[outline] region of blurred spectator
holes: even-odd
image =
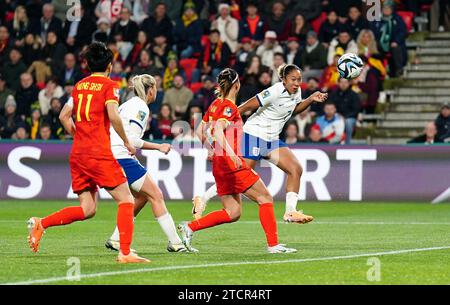
[[[50,67],[53,74],[57,74],[63,67],[65,54],[67,53],[67,49],[63,42],[59,41],[59,37],[57,33],[53,31],[48,31],[45,44],[42,51],[41,59]],[[38,79],[38,76],[36,76],[38,82],[42,81]]]
[[[286,41],[289,35],[292,25],[290,19],[286,17],[285,10],[285,6],[283,2],[277,0],[272,6],[272,12],[270,16],[266,21],[267,29],[276,33],[275,37],[279,42]]]
[[[143,138],[153,140],[161,140],[163,137],[161,132],[158,127],[158,121],[156,117],[156,113],[155,115],[150,112],[149,115],[148,121],[145,132],[144,133]]]
[[[148,37],[146,33],[142,30],[138,32],[137,39],[132,49],[128,55],[125,61],[127,68],[127,70],[131,70],[137,63],[139,59],[140,52],[144,49],[149,49],[151,45],[149,41],[148,42]]]
[[[54,32],[56,35],[56,37],[61,37],[62,29],[62,21],[58,18],[54,16],[54,6],[49,3],[45,3],[42,8],[42,18],[38,19],[32,21],[30,27],[31,30],[34,34],[39,35],[42,41],[46,41],[47,35],[50,32]],[[27,9],[27,12],[31,11]]]
[[[336,12],[334,11],[330,11],[327,16],[327,20],[323,23],[322,24],[319,31],[319,39],[323,45],[327,48],[332,40],[337,36],[339,32],[341,27],[338,21],[338,16]]]
[[[242,47],[238,52],[236,56],[236,63],[234,69],[239,73],[237,74],[242,75],[249,60],[252,56],[256,54],[256,53],[253,47],[251,39],[248,37],[243,37],[241,41],[242,45]]]
[[[361,31],[361,30],[369,28],[369,24],[367,20],[362,16],[359,6],[350,6],[348,14],[349,18],[347,24],[349,27],[350,34],[353,39],[356,39],[359,35]]]
[[[262,91],[268,88],[273,84],[271,84],[272,78],[271,73],[267,70],[263,70],[259,77],[257,86],[258,90],[258,92]],[[272,72],[275,73],[277,72]]]
[[[137,24],[142,25],[143,21],[147,18],[149,17],[150,7],[151,0],[134,0],[132,4],[132,18]],[[164,10],[164,14],[165,16],[165,12]],[[164,9],[165,11],[165,6]]]
[[[64,66],[59,75],[58,79],[60,84],[64,84],[68,82],[76,83],[83,78],[80,70],[76,65],[76,60],[75,55],[71,53],[67,53],[64,58]]]
[[[307,131],[306,133],[306,131],[307,127],[311,125],[312,121],[312,117],[309,111],[305,110],[294,117],[294,119],[298,128],[298,133],[297,135],[299,140],[303,141],[306,140]]]
[[[299,13],[295,15],[291,30],[289,36],[292,37],[296,37],[298,40],[299,44],[303,47],[306,45],[307,33],[313,30],[311,25],[306,21],[304,16]]]
[[[45,123],[42,123],[39,129],[39,135],[38,139],[41,140],[45,141],[53,139],[52,138],[52,133],[51,128],[49,124],[44,122]]]
[[[97,29],[92,35],[92,40],[102,42],[106,44],[109,38],[109,37],[111,30],[111,24],[110,20],[104,17],[102,17],[97,20],[96,25],[97,23]]]
[[[396,13],[395,14],[393,4],[390,0],[383,3],[382,13],[383,15],[381,21],[375,21],[371,22],[371,28],[375,35],[378,45],[379,51],[385,56],[391,54],[389,58],[389,75],[392,77],[400,77],[403,73],[403,68],[406,63],[407,58],[406,43],[406,39],[407,33],[406,26],[402,18]]]
[[[175,75],[173,82],[173,87],[166,91],[164,97],[163,104],[168,104],[172,107],[173,113],[176,119],[180,119],[186,112],[188,105],[192,101],[193,97],[193,92],[188,88],[184,84],[184,78],[180,75]]]
[[[362,29],[357,37],[358,55],[363,56],[367,57],[365,58],[370,58],[371,56],[378,55],[379,53],[377,46],[377,41],[376,43],[375,37],[372,31],[367,29]]]
[[[151,1],[150,3],[150,7],[149,11],[155,11],[156,6],[160,3],[164,3],[166,7],[167,11],[167,16],[172,20],[177,20],[180,16],[182,13],[183,5],[183,1],[177,0],[160,0],[158,1]],[[188,0],[185,2],[188,3],[193,3],[192,1]]]
[[[65,83],[64,84],[64,94],[60,99],[62,105],[65,105],[70,97],[71,97],[72,92],[75,84],[73,81],[70,80]]]
[[[165,36],[161,35],[159,35],[154,38],[154,43],[152,49],[152,57],[154,58],[155,64],[157,68],[162,70],[166,65],[167,67],[167,57],[169,53],[170,49],[170,47]]]
[[[156,36],[160,35],[165,36],[170,45],[170,43],[172,40],[172,31],[173,25],[168,15],[167,17],[167,6],[161,2],[156,5],[154,9],[153,14],[144,20],[141,25],[141,29],[147,34],[150,41],[152,41]]]
[[[54,12],[55,16],[59,19],[64,23],[66,22],[66,16],[68,9],[68,4],[71,3],[66,0],[52,0],[46,2],[51,2],[54,8]]]
[[[202,107],[202,109],[207,109],[216,98],[215,91],[215,83],[216,83],[213,77],[209,76],[205,76],[202,81],[202,86],[201,88],[194,96],[195,103]]]
[[[342,50],[343,54],[348,53],[352,53],[357,54],[358,52],[358,47],[356,43],[352,38],[349,33],[347,29],[342,29],[342,30],[338,35],[338,37],[334,38],[330,43],[330,45],[328,49],[328,64],[332,64],[333,62],[333,58],[335,54],[338,49]]]
[[[10,39],[10,35],[6,26],[0,26],[0,63],[6,62],[6,61],[8,57],[10,48],[12,44],[12,40]]]
[[[195,10],[195,6],[192,2],[188,2],[184,5],[183,14],[181,18],[177,18],[173,32],[173,41],[176,45],[176,49],[179,54],[180,58],[187,58],[191,57],[195,53],[199,53],[202,49],[201,43],[203,32],[203,28],[201,23]]]
[[[344,132],[345,128],[345,124],[344,120],[340,115],[336,113],[336,107],[334,103],[327,101],[324,107],[324,115],[317,118],[316,123],[320,128],[322,135],[323,139],[325,139],[328,143],[333,144],[338,144],[342,143],[345,139],[345,134]]]
[[[22,123],[20,123],[17,128],[15,133],[13,134],[11,138],[15,140],[25,140],[29,139],[29,135],[26,128],[27,128],[26,124]]]
[[[273,58],[275,53],[283,53],[283,48],[278,44],[277,39],[277,34],[273,31],[266,31],[265,36],[264,43],[260,46],[257,49],[256,54],[261,57],[262,64],[265,66],[269,67],[273,67]]]
[[[246,12],[247,12],[247,16],[241,20],[239,33],[240,41],[244,37],[251,38],[252,44],[257,45],[261,44],[264,38],[265,25],[263,17],[259,14],[258,10],[257,3],[253,1],[249,1],[247,5]]]
[[[294,17],[296,13],[298,13],[302,15],[308,22],[313,20],[318,17],[321,13],[321,5],[320,1],[316,0],[303,0],[301,1],[293,1],[293,3],[289,9],[290,9],[290,18]]]
[[[6,82],[4,77],[0,72],[0,115],[3,115],[6,101],[8,96],[14,96],[14,92],[10,89],[7,87]]]
[[[20,86],[16,93],[17,110],[17,114],[21,116],[23,120],[30,116],[31,106],[34,103],[38,101],[38,96],[39,92],[33,81],[33,79],[30,73],[24,73],[20,75]]]
[[[335,88],[337,87],[337,83],[340,77],[339,73],[337,69],[337,63],[339,58],[343,55],[343,51],[341,50],[337,50],[336,54],[335,54],[333,59],[333,63],[329,65],[324,70],[321,77],[319,85],[320,89],[324,91],[331,91]]]
[[[14,18],[11,22],[10,27],[11,34],[10,36],[15,42],[15,47],[22,47],[24,44],[24,39],[26,35],[30,30],[30,24],[25,7],[19,4],[15,9]]]
[[[45,88],[40,91],[38,95],[38,98],[41,112],[45,117],[49,111],[51,107],[50,103],[53,98],[58,98],[62,97],[64,93],[62,88],[58,85],[56,80],[54,79],[50,79],[46,84]]]
[[[126,74],[123,69],[122,63],[119,61],[117,61],[113,63],[113,64],[111,72],[109,76],[111,80],[115,81],[119,87],[119,88],[123,88],[127,86]]]
[[[90,15],[86,14],[85,9],[81,5],[76,7],[80,18],[73,21],[67,20],[64,27],[64,36],[66,40],[66,44],[72,52],[77,51],[83,46],[91,43],[92,39],[92,33],[96,31],[97,27],[95,20]],[[67,12],[67,3],[65,8]]]
[[[303,79],[306,80],[311,77],[319,77],[322,73],[323,69],[327,68],[327,52],[325,48],[318,40],[317,35],[314,31],[310,31],[307,35],[307,45],[302,51],[300,58],[299,66],[304,70],[303,75]]]
[[[115,22],[112,26],[110,36],[117,42],[122,41],[132,43],[136,40],[139,29],[138,24],[131,19],[131,15],[130,11],[127,7],[123,7],[120,14],[120,19]]]
[[[230,49],[227,43],[222,42],[220,39],[220,34],[218,30],[212,29],[209,35],[209,38],[198,61],[197,68],[193,70],[192,79],[193,82],[198,82],[200,79],[200,73],[203,75],[211,75],[215,79],[220,72],[222,70],[228,66],[231,53]]]
[[[304,99],[308,98],[311,94],[317,91],[321,91],[319,89],[319,81],[317,78],[311,77],[307,80],[307,85],[306,89],[302,91],[302,96]],[[312,117],[317,117],[323,115],[323,103],[314,103],[310,106],[309,115]]]
[[[448,104],[444,104],[441,108],[440,113],[436,119],[435,124],[437,128],[437,137],[442,141],[447,142],[450,138],[450,105]]]
[[[162,87],[162,79],[160,75],[153,75],[154,78],[156,83],[157,93],[156,98],[154,102],[149,104],[149,108],[152,113],[156,116],[160,111],[161,106],[163,101],[165,92],[164,91]]]
[[[12,95],[8,96],[5,104],[5,108],[4,115],[0,117],[0,138],[9,139],[15,132],[19,124],[21,124],[23,121],[20,116],[16,113],[17,105]]]
[[[287,44],[287,48],[285,52],[286,56],[286,63],[289,64],[295,64],[300,67],[301,61],[301,53],[299,41],[297,37],[293,36],[292,36],[288,38]]]
[[[436,126],[434,122],[428,122],[425,127],[424,130],[424,134],[421,135],[412,139],[407,142],[409,144],[418,144],[420,143],[425,144],[429,144],[440,143],[443,141],[437,136],[438,132]]]
[[[52,138],[55,139],[59,139],[63,140],[64,138],[64,129],[59,119],[59,115],[61,111],[62,107],[61,102],[58,98],[52,98],[50,102],[50,110],[49,110],[47,115],[44,116],[43,121],[49,125],[51,130]]]
[[[163,103],[161,107],[160,111],[158,115],[158,128],[160,131],[162,135],[162,139],[164,140],[173,139],[173,136],[171,130],[172,123],[174,122],[173,112],[172,108],[169,104],[165,104]]]
[[[120,100],[121,104],[125,102],[131,98],[135,96],[131,81],[133,75],[129,74],[128,76],[127,74],[127,86],[121,89],[120,92]]]
[[[299,142],[299,137],[298,139],[299,130],[296,121],[291,121],[287,123],[285,128],[283,138],[285,143],[289,145],[295,144]]]
[[[247,60],[247,65],[244,71],[242,83],[245,85],[250,85],[255,86],[258,82],[259,77],[261,73],[265,70],[268,70],[268,67],[264,66],[262,63],[261,57],[257,55],[254,55]]]
[[[24,42],[24,46],[21,48],[23,57],[23,61],[28,68],[34,61],[36,61],[40,60],[42,51],[41,48],[41,41],[39,37],[31,33],[30,33],[25,36]]]
[[[152,75],[159,74],[159,71],[154,64],[153,60],[152,60],[150,55],[150,51],[143,49],[140,54],[139,58],[139,62],[137,64],[133,69],[131,73],[133,75],[148,74]]]
[[[43,2],[45,1],[39,0],[34,0],[30,1],[26,1],[26,5],[25,5],[27,13],[27,15],[30,20],[34,20],[39,19],[42,17],[42,12]]]
[[[329,101],[334,104],[337,108],[337,112],[343,116],[345,120],[345,130],[346,136],[345,143],[350,144],[352,136],[359,112],[361,111],[361,103],[358,95],[352,90],[351,85],[349,80],[344,78],[340,78],[338,84],[338,89],[330,94]]]
[[[306,143],[317,144],[324,143],[328,143],[328,141],[324,139],[320,129],[320,126],[316,124],[312,126],[310,130],[307,138],[305,141]]]
[[[106,18],[109,22],[111,24],[115,23],[119,18],[123,7],[124,7],[128,8],[130,12],[132,9],[131,4],[129,0],[99,0],[99,1],[95,9],[95,14],[99,19],[102,18]]]
[[[217,19],[212,22],[211,28],[219,30],[220,36],[220,40],[228,45],[230,49],[231,53],[236,53],[238,46],[239,25],[238,21],[230,15],[230,6],[225,3],[221,3],[218,8],[219,16]]]
[[[332,0],[328,0],[329,4],[328,5],[330,10],[332,10],[336,11],[337,15],[341,17],[347,16],[349,12],[350,7],[354,6],[361,7],[363,1],[359,0],[338,0],[340,1]]]
[[[173,52],[170,52],[167,58],[168,62],[167,67],[164,72],[163,77],[163,87],[166,91],[171,88],[173,87],[173,82],[176,75],[181,75],[181,71],[178,67],[178,62],[176,54],[172,51]]]
[[[272,85],[273,85],[281,80],[278,74],[278,68],[287,63],[285,63],[284,53],[280,52],[281,53],[275,53],[273,59],[273,65],[271,68],[272,72],[273,70],[272,77]]]
[[[10,52],[9,57],[9,61],[5,62],[2,67],[1,71],[6,84],[11,90],[16,91],[19,87],[19,78],[22,73],[26,71],[27,67],[22,60],[22,55],[18,48],[13,48]]]
[[[386,71],[382,62],[374,57],[367,58],[361,57],[365,62],[365,65],[360,75],[357,79],[358,88],[363,92],[362,106],[366,114],[374,114],[378,102],[379,94],[383,88],[383,83],[382,81],[386,75]]]

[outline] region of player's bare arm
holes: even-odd
[[[328,94],[326,93],[322,93],[318,91],[311,94],[308,98],[304,100],[299,104],[298,104],[294,110],[294,115],[300,113],[304,111],[312,104],[316,102],[322,103],[325,102],[328,97]]]
[[[59,116],[59,119],[64,128],[69,134],[73,136],[75,133],[75,126],[74,122],[72,118],[72,114],[73,106],[68,103],[66,103],[62,109]]]
[[[223,120],[218,120],[214,126],[214,135],[216,142],[221,147],[225,150],[226,153],[231,159],[235,165],[238,170],[242,167],[242,162],[240,158],[236,155],[226,139],[224,132],[227,126],[227,122]]]
[[[124,144],[130,152],[133,156],[136,152],[136,151],[135,147],[130,143],[124,129],[123,124],[118,111],[118,104],[114,103],[108,103],[106,106],[109,119],[110,119],[111,124],[116,132],[124,142]]]
[[[242,115],[249,113],[251,114],[257,110],[260,106],[260,104],[256,96],[254,96],[242,104],[238,107],[239,113]]]

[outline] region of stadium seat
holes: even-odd
[[[191,82],[192,73],[195,68],[197,65],[198,59],[192,58],[185,58],[187,59],[182,59],[179,61],[179,65],[184,71],[186,76],[186,80],[188,84]]]
[[[413,12],[407,11],[397,11],[398,15],[402,18],[406,25],[408,33],[411,32],[413,26],[414,14]]]
[[[317,33],[319,33],[320,28],[322,24],[327,18],[327,14],[324,12],[322,12],[320,16],[315,19],[311,21],[311,26],[312,24],[313,30]]]
[[[194,94],[198,92],[202,87],[203,84],[200,82],[195,82],[197,83],[192,83],[190,84],[190,88]]]

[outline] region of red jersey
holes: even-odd
[[[116,82],[102,75],[97,74],[93,74],[78,82],[75,86],[72,93],[73,103],[73,112],[76,129],[71,153],[87,155],[94,157],[108,157],[112,156],[110,140],[110,121],[107,112],[106,105],[109,103],[119,103],[119,88]]]

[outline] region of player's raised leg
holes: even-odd
[[[296,249],[288,248],[278,243],[278,238],[277,225],[275,216],[274,212],[273,199],[261,179],[254,184],[246,191],[244,193],[245,196],[259,204],[259,215],[260,221],[266,236],[268,247],[268,253],[289,253],[296,252]]]
[[[286,206],[283,220],[287,222],[304,223],[308,223],[312,221],[313,217],[305,214],[301,211],[297,211],[298,195],[300,187],[300,181],[303,170],[298,160],[288,147],[281,147],[269,153],[269,161],[274,164],[286,173],[287,177],[286,186]]]
[[[149,260],[138,256],[138,255],[130,250],[134,228],[134,199],[126,182],[125,182],[108,191],[113,198],[118,204],[117,225],[119,233],[120,249],[117,259],[118,263],[131,263],[150,262]]]

